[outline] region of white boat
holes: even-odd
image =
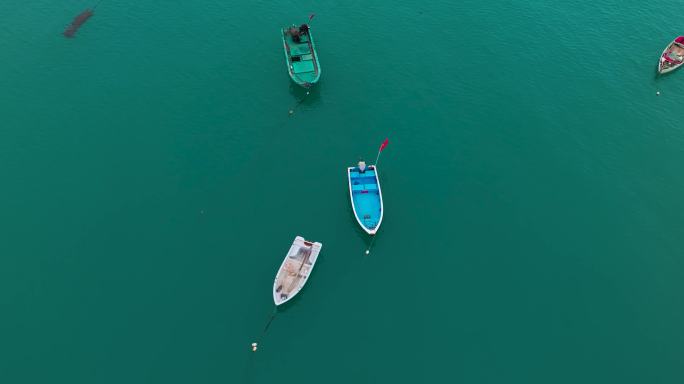
[[[678,36],[675,40],[668,45],[663,52],[659,60],[658,71],[661,75],[672,71],[680,67],[684,64],[684,36]]]
[[[306,240],[301,236],[297,236],[293,242],[288,252],[275,277],[273,288],[273,298],[276,306],[284,304],[300,292],[307,281],[316,261],[322,247],[322,244],[318,242],[310,242]]]

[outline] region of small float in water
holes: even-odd
[[[309,88],[318,82],[321,72],[310,24],[304,23],[298,27],[295,25],[281,29],[281,33],[288,71],[291,78],[295,83],[305,88]],[[312,14],[309,19],[309,23],[313,17]]]
[[[665,48],[660,58],[658,66],[658,73],[663,74],[673,71],[681,66],[684,62],[684,36],[679,36]]]
[[[306,241],[302,236],[297,236],[293,242],[289,250],[276,275],[273,287],[273,298],[276,306],[282,305],[291,299],[301,291],[307,281],[316,261],[322,247],[322,243]]]

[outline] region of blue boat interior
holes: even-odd
[[[380,219],[381,213],[380,193],[377,180],[376,174],[374,169],[367,169],[362,174],[357,166],[349,171],[352,193],[352,197],[357,216],[359,220],[367,229],[371,230],[376,228]]]

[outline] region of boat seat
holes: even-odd
[[[363,218],[363,223],[364,221],[365,226],[371,229],[375,228],[377,225],[377,221],[372,218],[371,215],[366,214]]]
[[[375,184],[360,184],[356,185],[352,184],[352,192],[362,193],[363,194],[375,192],[378,192],[378,186]]]
[[[357,170],[355,169],[350,172],[352,178],[369,177],[375,177],[375,171],[367,169],[364,173],[361,173]]]
[[[373,177],[355,177],[357,178],[352,178],[352,183],[369,185],[373,185],[377,184],[376,179]]]
[[[294,73],[301,73],[314,72],[314,65],[312,61],[308,60],[309,61],[305,61],[293,62],[292,65]]]
[[[290,52],[292,56],[310,54],[309,44],[300,44],[292,46]]]

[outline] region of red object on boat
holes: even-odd
[[[660,57],[658,65],[658,72],[662,74],[670,72],[678,68],[684,64],[684,36],[678,36],[666,47]]]
[[[93,15],[93,10],[87,9],[75,17],[71,24],[67,27],[63,33],[65,37],[70,38],[74,37],[75,33],[80,27],[82,25]]]
[[[662,57],[668,62],[675,64],[681,63],[681,61],[675,60],[671,58],[670,58],[668,54],[664,54]]]

